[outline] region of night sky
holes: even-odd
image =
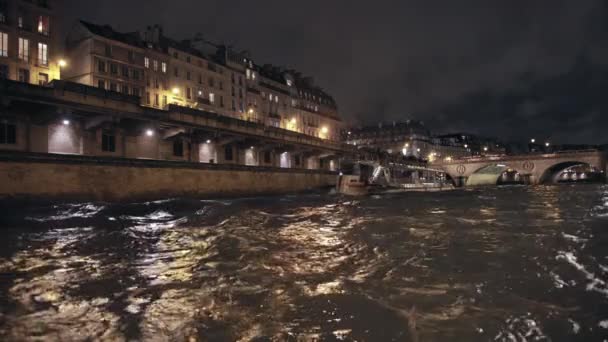
[[[336,98],[342,117],[348,122],[367,124],[394,120],[421,119],[436,133],[446,133],[462,131],[497,137],[507,141],[526,141],[530,138],[549,139],[555,143],[608,143],[608,2],[601,0],[503,1],[473,0],[362,1],[352,0],[279,1],[125,0],[64,0],[68,22],[79,18],[102,24],[107,23],[122,31],[134,31],[156,23],[161,24],[168,36],[178,39],[192,38],[198,31],[207,39],[232,45],[238,49],[251,51],[257,64],[269,63],[295,68],[314,77],[319,85]]]

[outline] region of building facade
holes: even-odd
[[[62,64],[57,43],[57,34],[55,18],[55,2],[51,0],[0,0],[0,78],[40,85],[46,85],[53,80],[60,79],[60,64]]]
[[[179,41],[166,37],[159,26],[149,27],[140,32],[126,33],[117,32],[110,27],[97,25],[82,21],[77,23],[68,36],[67,45],[68,60],[74,61],[64,72],[66,80],[125,94],[140,97],[142,105],[165,110],[170,105],[181,106],[292,131],[326,140],[339,141],[342,125],[335,101],[309,78],[296,71],[272,66],[256,64],[248,54],[236,52],[229,48],[199,39]]]

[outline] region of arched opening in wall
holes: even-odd
[[[587,163],[574,161],[557,164],[547,169],[542,176],[540,180],[540,184],[580,183],[600,183],[603,179],[603,175],[602,171],[595,167],[594,167]]]
[[[504,164],[492,164],[482,167],[470,175],[466,184],[467,186],[500,185],[519,184],[523,184],[524,182],[523,178],[518,171]]]
[[[503,172],[498,179],[497,184],[498,185],[513,185],[524,184],[524,179],[520,174],[519,172],[513,169],[509,168]]]
[[[452,176],[447,173],[445,173],[445,184],[447,185],[458,186],[458,185],[454,179],[453,180]]]

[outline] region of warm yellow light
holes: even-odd
[[[67,66],[67,62],[64,59],[60,59],[58,62],[59,67],[63,68]]]
[[[295,125],[297,121],[296,118],[292,118],[291,123],[291,124]]]
[[[328,127],[324,126],[326,127],[322,127],[321,131],[323,134],[327,134],[329,130]]]
[[[254,112],[254,111],[251,107],[248,112],[250,113],[248,114],[253,114]]]
[[[178,95],[180,91],[179,92],[179,88],[175,87],[172,89],[173,94]]]
[[[410,143],[406,143],[405,146],[407,148],[409,148],[410,145],[408,144]]]

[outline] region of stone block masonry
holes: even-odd
[[[58,155],[11,152],[1,152],[0,157],[0,199],[51,200],[126,201],[148,200],[175,197],[230,197],[292,193],[336,186],[336,173],[317,170],[267,168],[236,165],[198,164],[174,162]]]

